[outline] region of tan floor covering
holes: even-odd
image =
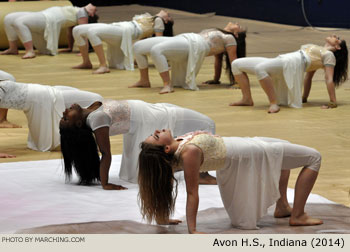
[[[282,108],[280,113],[271,115],[266,112],[268,105],[267,99],[255,76],[250,76],[252,92],[255,103],[255,107],[228,107],[229,103],[240,99],[241,94],[240,90],[231,89],[227,84],[227,79],[224,75],[222,79],[224,84],[211,86],[205,85],[200,85],[201,90],[196,92],[179,89],[175,89],[175,93],[164,95],[157,94],[162,84],[157,71],[151,66],[150,71],[152,89],[130,89],[126,87],[138,80],[138,72],[112,70],[110,74],[98,75],[92,75],[90,70],[72,70],[71,67],[80,63],[81,58],[73,54],[61,54],[55,57],[49,56],[39,56],[31,60],[23,60],[18,56],[0,56],[0,65],[2,70],[12,73],[18,81],[54,85],[68,85],[99,93],[106,98],[119,99],[139,99],[149,102],[167,102],[194,109],[211,117],[216,122],[218,134],[225,136],[264,136],[280,138],[315,148],[321,152],[323,159],[321,170],[316,184],[312,192],[319,194],[335,202],[349,206],[350,171],[349,167],[350,159],[350,82],[348,81],[337,90],[338,109],[324,110],[319,108],[329,100],[324,81],[323,71],[318,71],[314,77],[313,86],[308,103],[301,109]],[[260,56],[273,57],[279,54],[296,50],[303,44],[310,43],[323,44],[325,36],[335,33],[350,42],[350,30],[318,30],[228,17],[216,16],[212,13],[200,15],[179,11],[171,11],[175,20],[175,33],[192,32],[198,32],[204,28],[217,27],[223,28],[228,21],[237,21],[248,27],[247,48],[248,56]],[[9,121],[22,125],[21,129],[0,129],[0,151],[17,155],[17,159],[2,159],[0,162],[10,162],[60,158],[60,151],[42,153],[33,151],[26,148],[27,129],[25,115],[20,111],[9,111]],[[145,12],[156,13],[161,8],[132,5],[131,6],[99,7],[100,22],[109,22],[125,20],[130,20],[134,14]],[[197,83],[213,78],[213,57],[207,57],[197,77]],[[111,140],[113,154],[122,154],[122,136],[113,136]],[[293,188],[299,171],[293,170],[289,186]],[[98,63],[95,53],[91,53],[92,62],[96,68]]]

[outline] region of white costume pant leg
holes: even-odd
[[[174,133],[181,135],[193,130],[206,130],[211,132],[215,132],[215,123],[208,117],[195,111],[179,107],[175,105],[162,103],[154,104],[147,103],[140,101],[128,101],[130,107],[131,115],[130,129],[129,133],[123,135],[123,154],[119,177],[122,179],[132,183],[137,183],[138,171],[138,156],[140,152],[140,143],[143,141],[157,129],[170,129],[174,135]]]
[[[15,82],[15,77],[12,75],[6,72],[0,70],[0,80],[10,80]]]
[[[16,12],[13,18],[9,13],[11,24],[10,22],[10,27],[13,27],[11,28],[4,28],[9,31],[10,36],[12,36],[14,30],[19,38],[22,42],[23,43],[28,42],[33,40],[32,36],[32,32],[33,33],[43,34],[40,36],[43,36],[46,24],[46,20],[44,15],[42,13],[38,12],[19,12],[22,14],[18,16]],[[15,37],[14,37],[8,39],[12,42]]]
[[[258,80],[260,80],[272,75],[277,75],[282,77],[283,79],[283,64],[280,58],[275,58],[252,57],[251,57],[248,57],[244,58],[240,58],[233,61],[231,66],[233,74],[235,75],[239,75],[245,72],[249,74],[253,74],[257,76]]]
[[[6,15],[4,19],[4,26],[5,32],[9,41],[17,41],[19,38],[16,30],[14,26],[14,23],[17,18],[22,17],[31,13],[32,12],[14,12]]]
[[[281,57],[272,58],[252,57],[243,58],[237,59],[232,62],[231,68],[234,75],[239,75],[243,72],[250,74],[255,74],[258,80],[261,80],[265,78],[270,76],[272,79],[277,100],[279,105],[288,105],[288,95],[289,91],[284,78],[283,67],[284,65]]]
[[[152,47],[158,44],[169,40],[173,38],[170,37],[158,36],[159,37],[154,37],[146,39],[141,40],[136,42],[133,47],[134,53],[135,58],[139,69],[143,69],[148,68],[148,57],[150,54]]]
[[[266,142],[274,143],[279,142],[283,145],[283,150],[282,170],[286,170],[291,169],[303,167],[308,168],[317,172],[319,171],[321,163],[321,155],[316,149],[301,145],[291,143],[287,141],[279,139],[266,137],[258,137]]]
[[[88,38],[88,35],[87,35],[90,28],[95,28],[100,26],[104,26],[107,24],[99,23],[96,23],[92,24],[82,24],[74,27],[72,33],[73,31],[73,35],[75,42],[78,46],[82,46],[86,45],[86,40],[84,40]]]
[[[124,69],[123,63],[124,61],[124,54],[121,48],[121,46],[123,35],[123,27],[107,24],[100,24],[102,25],[92,27],[87,31],[87,36],[92,46],[102,45],[102,41],[108,44],[107,59],[108,59],[109,67],[113,68]]]
[[[315,149],[290,143],[286,141],[277,139],[256,137],[254,138],[224,138],[225,143],[227,150],[227,160],[224,168],[217,171],[217,179],[222,199],[226,210],[234,226],[244,229],[256,229],[258,220],[266,214],[268,208],[276,202],[280,197],[279,190],[279,184],[280,174],[282,169],[291,169],[301,167],[305,167],[316,171],[320,168],[321,156]]]
[[[151,48],[150,55],[159,73],[161,73],[169,70],[169,67],[167,61],[176,62],[183,62],[183,64],[187,66],[187,61],[189,49],[189,45],[187,40],[184,37],[178,36],[168,38],[164,41],[155,45]]]

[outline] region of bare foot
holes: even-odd
[[[9,49],[11,48],[8,49],[4,51],[0,52],[0,55],[18,55],[18,50],[16,49]]]
[[[0,153],[0,158],[14,158],[17,156],[13,155],[12,155],[4,153]]]
[[[150,83],[151,82],[147,82],[143,83],[140,81],[137,82],[132,85],[128,86],[130,88],[149,88],[151,86]]]
[[[292,226],[306,226],[319,225],[323,224],[323,221],[321,219],[313,218],[309,217],[305,212],[304,214],[297,218],[292,216],[289,221],[289,225]]]
[[[92,64],[90,63],[82,63],[78,65],[71,67],[74,69],[92,69]]]
[[[93,71],[93,74],[100,74],[109,73],[110,71],[108,67],[103,66],[99,67],[96,71]]]
[[[36,56],[34,52],[35,51],[29,51],[25,53],[22,57],[22,59],[29,59],[37,57]]]
[[[17,125],[6,120],[1,122],[0,123],[0,128],[21,128],[21,126]]]
[[[212,176],[207,172],[203,173],[200,173],[199,180],[199,184],[212,185],[216,185],[217,183],[216,178]]]
[[[253,106],[254,104],[252,100],[242,100],[244,99],[241,100],[237,102],[230,103],[229,106]]]
[[[165,85],[161,90],[159,93],[160,94],[170,93],[174,92],[173,88],[169,85]]]
[[[268,113],[276,113],[280,111],[280,107],[276,104],[271,104],[269,108]]]
[[[236,83],[231,85],[228,87],[231,89],[240,89],[240,86]]]
[[[281,204],[277,203],[276,206],[274,213],[274,217],[277,218],[281,218],[290,217],[291,215],[292,209],[287,202],[287,205],[283,204]]]

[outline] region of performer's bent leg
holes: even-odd
[[[294,203],[291,215],[290,222],[289,220],[290,225],[318,225],[324,223],[319,219],[310,217],[304,212],[304,208],[308,197],[315,183],[321,163],[321,156],[319,152],[315,149],[304,146],[288,143],[283,144],[284,149],[282,166],[282,170],[286,170],[304,166],[302,170],[299,174],[295,187]]]
[[[6,50],[0,53],[2,55],[18,54],[18,47],[17,43],[19,39],[17,32],[14,27],[13,25],[15,20],[31,12],[13,12],[15,13],[10,13],[5,16],[4,21],[4,27],[5,31],[9,44],[9,49]]]
[[[150,87],[150,83],[148,71],[148,57],[150,53],[152,47],[155,45],[165,41],[172,38],[167,37],[163,37],[159,36],[160,37],[155,37],[142,40],[139,41],[135,43],[133,47],[134,51],[134,54],[140,74],[140,78],[137,82],[130,86],[128,86],[132,88],[135,87]]]
[[[253,99],[251,94],[250,85],[249,79],[247,73],[250,74],[255,74],[255,68],[259,63],[263,62],[268,58],[256,57],[248,57],[244,58],[240,58],[233,61],[231,65],[232,72],[241,90],[242,94],[242,99],[236,102],[233,102],[228,105],[233,106],[253,106],[254,104]]]

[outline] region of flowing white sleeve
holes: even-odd
[[[104,111],[100,110],[96,111],[91,112],[87,118],[86,122],[89,127],[94,131],[100,128],[105,127],[110,127],[111,123],[111,119]]]

